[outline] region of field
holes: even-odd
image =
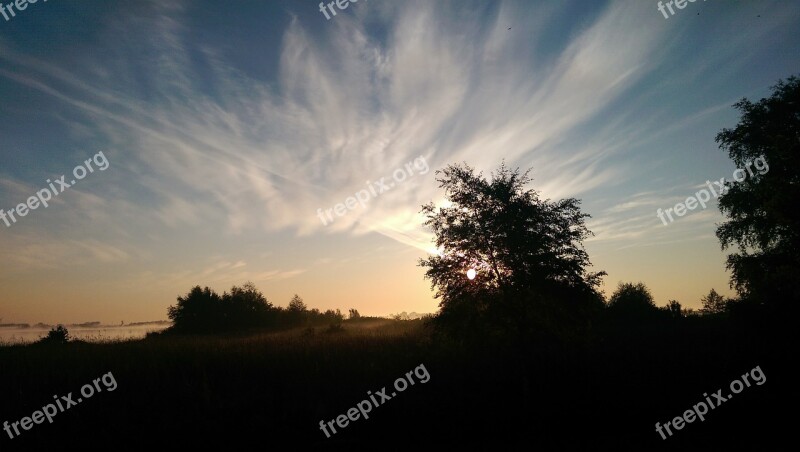
[[[71,393],[77,400],[81,386],[112,371],[118,388],[100,392],[59,414],[13,439],[3,433],[3,449],[40,450],[69,442],[89,447],[135,450],[151,447],[221,444],[246,448],[295,447],[306,449],[398,450],[462,444],[483,450],[526,445],[551,450],[622,447],[711,448],[722,443],[764,445],[765,437],[780,438],[789,420],[779,414],[783,398],[796,397],[797,389],[790,389],[780,352],[769,345],[785,339],[768,336],[768,330],[744,329],[729,321],[697,318],[660,328],[615,334],[611,328],[600,332],[600,339],[582,345],[549,343],[518,348],[462,347],[432,335],[422,322],[371,319],[345,322],[342,331],[296,329],[291,331],[220,336],[159,337],[116,343],[74,343],[58,346],[35,345],[0,347],[0,381],[4,390],[1,421],[15,422],[50,403],[55,395]],[[767,379],[763,385],[752,385],[708,415],[704,423],[694,422],[663,441],[653,427],[658,420],[663,424],[703,400],[702,392],[712,393],[759,365]],[[417,383],[371,411],[368,419],[358,418],[327,439],[318,423],[331,421],[386,385],[388,395],[395,380],[423,364],[430,376],[428,383]]]

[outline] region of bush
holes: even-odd
[[[65,344],[69,342],[70,338],[68,330],[63,325],[59,325],[56,327],[51,329],[46,337],[42,338],[38,343],[53,344]]]

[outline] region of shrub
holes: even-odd
[[[39,342],[49,344],[65,344],[69,342],[70,338],[68,330],[63,325],[59,325],[56,327],[51,329],[46,337],[42,338]]]

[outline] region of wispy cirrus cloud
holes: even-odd
[[[94,122],[110,142],[126,145],[114,158],[132,175],[124,184],[145,185],[130,192],[148,191],[150,196],[115,195],[127,198],[126,208],[147,210],[167,228],[201,224],[235,233],[289,229],[302,234],[376,231],[403,242],[427,249],[429,237],[420,230],[419,205],[440,196],[431,176],[406,181],[402,190],[392,191],[322,230],[315,209],[334,204],[364,185],[421,154],[437,167],[465,159],[480,168],[496,167],[498,149],[511,162],[532,154],[537,167],[560,166],[560,172],[537,177],[545,195],[559,197],[584,192],[618,179],[623,169],[603,167],[598,161],[573,160],[566,165],[557,145],[565,135],[599,113],[648,70],[641,63],[657,42],[657,34],[642,33],[633,43],[621,24],[635,20],[632,8],[613,3],[571,41],[549,67],[540,67],[533,54],[527,58],[517,52],[526,35],[506,32],[505,25],[518,14],[518,5],[502,4],[491,24],[476,16],[463,23],[441,20],[446,11],[431,4],[392,5],[394,21],[386,24],[388,38],[383,41],[369,35],[357,17],[344,16],[325,30],[322,44],[298,18],[291,20],[284,34],[276,79],[268,82],[245,77],[215,48],[202,48],[198,54],[188,41],[183,7],[159,8],[131,23],[116,22],[106,33],[124,36],[149,63],[146,72],[121,55],[111,65],[88,59],[89,74],[75,74],[47,63],[9,53],[2,54],[29,71],[2,75],[62,100]],[[135,94],[142,89],[131,75],[140,74],[151,91],[146,100]],[[204,87],[198,83],[196,58],[205,59]],[[476,39],[462,40],[463,30],[478,30]]]

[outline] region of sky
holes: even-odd
[[[149,1],[41,0],[0,19],[0,210],[16,212],[15,220],[0,224],[0,318],[4,322],[130,322],[166,319],[167,307],[197,284],[221,292],[251,280],[274,305],[286,306],[294,293],[319,310],[356,308],[363,315],[437,311],[438,303],[417,262],[433,250],[433,236],[422,226],[421,205],[445,200],[434,171],[463,161],[488,175],[502,163],[531,170],[531,185],[545,199],[579,198],[594,237],[584,242],[595,271],[606,270],[603,289],[608,297],[619,282],[645,282],[659,306],[673,299],[692,309],[710,289],[733,296],[714,226],[724,220],[714,199],[664,225],[656,210],[671,208],[715,180],[732,178],[735,166],[713,139],[721,129],[735,127],[740,115],[732,106],[739,99],[761,100],[778,80],[800,73],[800,3],[781,1],[698,1],[660,12],[656,1],[409,1],[365,0],[321,10],[317,1]]]

